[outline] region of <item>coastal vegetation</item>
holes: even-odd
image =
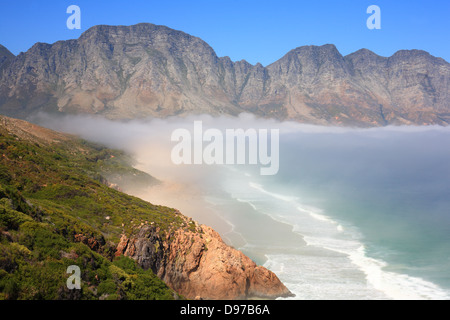
[[[52,137],[43,137],[24,134],[23,126],[25,122],[13,122],[8,118],[3,118],[0,130],[0,299],[172,299],[180,297],[150,270],[144,270],[132,259],[125,257],[115,257],[115,249],[122,234],[132,235],[141,225],[150,224],[158,226],[162,235],[172,228],[188,227],[175,209],[154,205],[110,187],[106,176],[114,174],[118,176],[130,175],[141,181],[146,180],[153,182],[153,178],[131,167],[129,158],[124,153],[68,136]],[[65,284],[70,275],[66,271],[71,264],[81,268],[81,290],[69,290]]]

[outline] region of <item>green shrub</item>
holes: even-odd
[[[57,259],[60,257],[60,251],[69,248],[69,243],[65,238],[55,232],[51,226],[35,222],[24,222],[20,228],[20,242],[33,252],[38,255],[39,259],[42,259],[47,256]]]
[[[0,126],[0,148],[5,156],[0,158],[0,299],[97,299],[101,297],[109,299],[173,299],[173,292],[150,270],[143,270],[133,259],[122,257],[112,260],[115,245],[124,231],[131,235],[142,221],[149,221],[160,227],[162,234],[168,231],[169,226],[182,226],[183,222],[173,209],[155,205],[107,187],[104,175],[119,178],[126,175],[137,176],[143,184],[155,179],[130,167],[131,160],[124,153],[75,139],[49,145],[22,140],[10,134]],[[69,265],[78,265],[81,270],[82,290],[68,290],[66,284],[69,275],[66,271]],[[90,240],[89,246],[76,240],[81,237]]]
[[[106,294],[111,295],[116,293],[118,289],[115,282],[111,279],[110,279],[103,281],[99,284],[97,289],[98,291],[98,295],[101,296],[104,294]]]
[[[6,295],[6,299],[13,300],[18,298],[20,290],[20,288],[15,279],[9,279],[5,284],[3,290],[4,294]]]

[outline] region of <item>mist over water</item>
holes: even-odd
[[[362,129],[324,127],[259,119],[244,114],[237,118],[225,117],[195,116],[184,118],[153,119],[118,122],[95,117],[77,116],[58,118],[42,115],[35,121],[49,128],[78,135],[88,140],[99,142],[131,153],[137,160],[136,167],[163,181],[162,185],[135,194],[151,202],[178,208],[185,214],[216,229],[227,242],[275,272],[291,291],[297,294],[296,298],[319,299],[450,299],[450,128],[438,127],[393,127]],[[173,165],[170,158],[171,150],[175,143],[170,141],[172,131],[181,127],[191,130],[195,120],[202,120],[205,128],[228,129],[280,129],[280,163],[278,175],[262,177],[259,173],[260,166],[238,165]]]

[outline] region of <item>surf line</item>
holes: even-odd
[[[179,142],[172,148],[171,155],[171,159],[173,163],[177,165],[184,164],[190,164],[199,165],[203,164],[212,165],[214,164],[221,165],[225,164],[230,165],[239,164],[260,165],[260,175],[276,175],[279,170],[279,129],[270,129],[270,136],[268,129],[258,129],[250,128],[246,130],[240,128],[236,129],[226,129],[224,134],[220,129],[212,128],[203,131],[203,125],[202,121],[194,121],[192,132],[184,128],[175,129],[172,133],[171,138],[171,142]]]

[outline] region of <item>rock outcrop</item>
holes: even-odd
[[[252,260],[239,251],[230,247],[224,243],[218,233],[209,227],[201,225],[192,230],[179,229],[163,235],[157,227],[151,226],[145,226],[140,229],[137,234],[129,238],[123,234],[115,255],[123,255],[133,258],[145,269],[150,269],[170,287],[180,294],[190,299],[239,299],[260,298],[273,299],[279,297],[286,297],[292,295],[274,273],[261,266],[257,266]]]
[[[76,40],[60,41],[53,44],[37,43],[26,52],[14,57],[5,47],[0,47],[0,112],[6,115],[25,118],[39,111],[98,114],[111,118],[123,119],[206,113],[214,115],[248,112],[265,117],[320,124],[367,126],[381,126],[389,124],[436,124],[447,125],[450,121],[450,63],[419,50],[402,50],[389,57],[382,57],[364,49],[343,57],[334,45],[298,47],[267,67],[242,61],[233,62],[227,57],[219,58],[211,47],[199,38],[166,27],[149,24],[140,24],[131,26],[95,26],[86,31]]]

